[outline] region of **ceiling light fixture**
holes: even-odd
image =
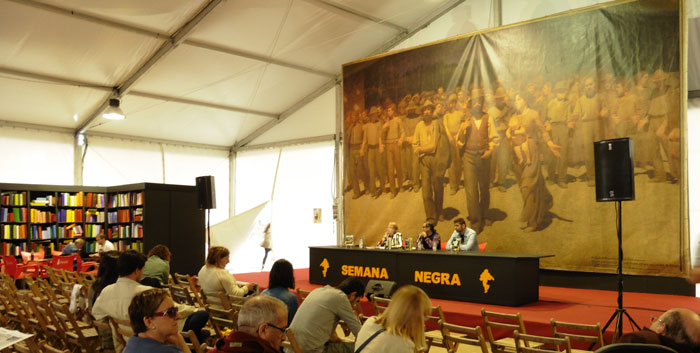
[[[109,99],[109,106],[105,110],[102,115],[102,117],[111,120],[121,120],[125,119],[125,113],[121,110],[120,105],[120,98],[114,97]]]

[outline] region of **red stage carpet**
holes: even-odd
[[[528,333],[552,336],[549,322],[551,318],[561,321],[594,324],[598,322],[604,326],[617,307],[617,293],[614,289],[610,291],[539,286],[539,301],[518,307],[512,307],[453,301],[436,299],[432,299],[433,305],[441,305],[448,322],[469,326],[483,325],[481,318],[481,307],[491,311],[522,314]],[[623,306],[640,327],[650,326],[650,316],[657,316],[670,308],[683,307],[700,313],[700,298],[684,296],[652,294],[625,292],[623,298]],[[268,286],[268,272],[235,274],[236,280],[258,283],[263,289]],[[295,271],[296,287],[304,289],[313,289],[321,286],[310,284],[308,278],[308,269],[297,269]],[[610,342],[614,331],[614,322],[605,333],[606,342]],[[363,302],[363,308],[366,316],[373,313],[370,302]],[[629,321],[625,318],[622,332],[630,332],[632,327]]]

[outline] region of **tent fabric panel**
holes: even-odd
[[[336,0],[336,2],[343,5],[360,11],[399,26],[407,28],[423,18],[428,13],[448,2],[447,0],[422,0],[418,1],[414,0],[384,1],[362,0]]]
[[[120,121],[110,121],[103,119],[98,120],[99,126],[95,126],[91,131],[137,136],[156,139],[163,139],[223,146],[230,146],[234,143],[232,139],[251,132],[269,120],[268,118],[218,109],[140,97],[131,95],[123,98],[121,106],[128,118]]]
[[[3,2],[0,6],[0,47],[0,65],[14,69],[84,81],[102,85],[112,86],[123,80],[161,45],[162,40],[66,16],[11,2]]]
[[[65,185],[73,185],[73,138],[72,134],[14,127],[0,126],[0,148],[3,152],[0,156],[0,179],[4,183],[27,183]]]
[[[42,0],[42,2],[66,9],[74,9],[93,16],[104,18],[131,26],[145,29],[163,34],[167,36],[171,35],[192,17],[209,1],[201,0],[151,0],[147,1],[137,0],[103,1],[83,0]]]
[[[51,83],[8,75],[2,75],[0,79],[0,120],[4,120],[48,126],[71,128],[77,128],[79,122],[88,114],[98,107],[99,102],[107,98],[109,93],[102,90]]]
[[[354,16],[350,16],[305,2],[301,1],[293,3],[288,17],[277,42],[271,53],[273,57],[284,59],[291,62],[330,72],[340,72],[340,68],[343,63],[369,55],[371,51],[398,34],[397,30]]]
[[[313,74],[306,73],[284,67],[273,65],[268,65],[260,76],[259,80],[256,84],[253,97],[249,103],[248,107],[256,110],[281,113],[303,99],[307,95],[328,81],[327,78]]]
[[[196,186],[196,177],[210,175],[214,176],[214,185],[216,201],[216,208],[211,210],[211,224],[215,224],[229,218],[229,187],[230,183],[229,174],[229,151],[224,151],[163,144],[163,150],[165,177],[165,183],[170,184],[189,185]]]
[[[280,141],[297,139],[314,136],[319,136],[335,134],[336,106],[336,94],[338,85],[306,105],[302,108],[262,135],[251,142],[248,146],[252,146]]]
[[[253,96],[253,87],[265,65],[257,61],[186,45],[181,45],[164,58],[143,77],[135,86],[135,90],[193,99],[212,103],[246,107]]]
[[[231,48],[239,49],[258,54],[268,55],[280,26],[284,19],[290,2],[286,0],[268,0],[264,1],[254,0],[238,0],[236,1],[227,1],[217,6],[197,28],[192,32],[189,39]]]
[[[128,184],[145,182],[162,183],[163,179],[162,159],[159,144],[140,141],[127,140],[96,136],[89,136],[87,150],[85,154],[83,169],[83,185],[96,186],[104,186]]]

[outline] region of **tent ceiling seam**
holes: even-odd
[[[270,122],[257,129],[232,146],[233,149],[239,149],[245,146],[286,119],[306,104],[325,93],[336,85],[342,82],[342,74],[340,74],[334,79],[329,81],[310,94],[281,113],[278,119]],[[452,0],[439,7],[430,14],[411,27],[410,31],[401,33],[381,46],[376,51],[382,53],[392,48],[402,41],[410,37],[466,0]]]
[[[220,4],[223,0],[211,0],[194,16],[183,25],[171,36],[169,41],[164,42],[156,52],[140,67],[121,84],[117,89],[120,94],[126,94],[130,88],[158,62],[180,44],[194,29],[214,8]],[[104,110],[108,103],[109,98],[103,102],[98,110],[96,110],[82,123],[76,132],[84,132],[88,129],[91,122],[98,118],[100,113]]]
[[[349,6],[337,3],[333,1],[327,0],[306,0],[304,1],[318,5],[330,7],[339,10],[343,14],[348,14],[391,28],[399,32],[406,32],[409,30],[402,26],[396,24],[389,21],[363,12]]]
[[[230,111],[249,114],[277,119],[279,115],[275,113],[268,112],[245,108],[231,105],[212,103],[199,100],[185,98],[165,95],[146,92],[144,91],[133,90],[128,94],[136,96],[179,103],[199,106]]]

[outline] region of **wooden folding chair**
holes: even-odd
[[[79,349],[84,349],[88,352],[92,353],[96,353],[101,346],[101,338],[94,327],[83,327],[69,310],[67,304],[51,303],[51,307],[59,320],[59,324],[63,326],[68,343]]]
[[[67,347],[68,344],[64,333],[60,324],[51,307],[47,298],[31,297],[35,309],[43,318],[46,324],[45,332],[49,338],[48,341],[52,344],[62,347]]]
[[[487,337],[493,353],[502,352],[514,352],[516,348],[514,337],[506,337],[497,339],[493,329],[498,329],[505,330],[507,335],[514,331],[518,331],[522,334],[526,334],[524,323],[520,313],[510,314],[487,311],[482,307],[482,316],[487,333]],[[529,346],[529,342],[524,342],[524,346]]]
[[[560,338],[569,337],[570,341],[584,342],[587,348],[591,348],[595,347],[599,348],[605,346],[600,323],[596,323],[595,325],[589,324],[572,323],[557,321],[552,318],[550,322],[552,329],[553,337]],[[571,349],[572,352],[587,352],[591,350]]]
[[[515,330],[513,334],[516,346],[516,353],[545,353],[560,352],[558,347],[563,346],[566,353],[571,353],[570,341],[568,337],[560,338],[538,336],[534,335],[522,334]],[[545,345],[555,346],[558,348],[547,349],[541,348]],[[532,344],[532,347],[527,346]]]
[[[291,329],[287,328],[286,332],[287,340],[283,341],[281,346],[287,348],[291,349],[294,353],[303,353],[298,342],[295,337]]]
[[[310,291],[304,290],[300,288],[296,288],[297,298],[298,296],[299,302],[299,306],[301,306],[301,305],[306,298],[310,293]]]
[[[30,337],[19,343],[14,344],[13,347],[17,352],[22,353],[32,353],[41,352],[44,344],[38,344],[34,337]]]
[[[193,353],[207,353],[207,344],[200,344],[199,340],[193,330],[187,331],[181,331],[182,337],[189,340],[187,345]]]
[[[26,316],[28,322],[33,328],[31,332],[35,332],[40,339],[47,339],[52,336],[48,330],[46,320],[42,313],[37,310],[34,303],[32,293],[28,292],[23,293],[17,293],[16,296],[17,304],[22,307]]]
[[[204,308],[205,304],[204,300],[202,297],[201,292],[202,294],[201,288],[198,281],[198,277],[196,276],[187,275],[187,278],[190,291],[195,301],[199,307]]]
[[[126,347],[126,343],[129,339],[134,333],[130,320],[124,320],[109,316],[108,318],[109,322],[113,329],[113,335],[116,331],[117,335],[113,337],[122,347]]]
[[[234,304],[226,294],[222,293],[203,293],[206,299],[206,303],[205,307],[210,316],[209,319],[218,337],[224,337],[223,332],[228,329],[237,330],[237,323],[238,313],[243,304]]]
[[[195,302],[187,286],[179,284],[169,285],[168,287],[171,294],[172,299],[177,303],[190,305],[195,307]]]
[[[467,345],[467,347],[463,346],[459,350],[460,352],[489,353],[483,333],[480,326],[473,327],[469,327],[445,323],[444,321],[440,320],[439,323],[444,342],[448,353],[456,353],[460,343]]]
[[[434,322],[438,327],[437,329],[425,332],[425,336],[428,346],[427,352],[429,352],[432,346],[436,346],[440,347],[447,348],[443,340],[442,332],[439,328],[439,323],[441,321],[446,321],[442,310],[440,305],[431,308],[431,313],[428,317],[427,322]]]
[[[13,292],[6,287],[0,291],[0,302],[5,309],[11,328],[26,332],[31,332],[33,326],[29,323],[27,315],[23,307],[17,301],[16,292]]]
[[[190,275],[176,273],[171,277],[173,278],[175,283],[181,285],[185,285],[189,286],[189,281],[188,276]]]
[[[371,299],[372,307],[373,307],[375,315],[379,315],[383,313],[389,305],[391,301],[391,299],[380,297],[373,295],[372,294]]]

